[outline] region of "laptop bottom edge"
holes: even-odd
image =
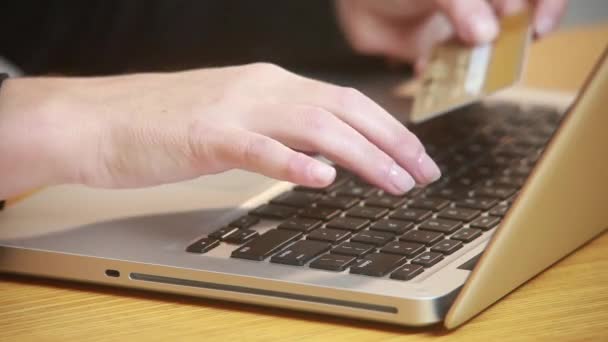
[[[360,319],[412,327],[433,325],[441,322],[460,290],[462,285],[440,296],[414,296],[395,297],[379,294],[363,293],[346,289],[334,288],[323,288],[311,285],[291,284],[269,279],[244,279],[245,277],[164,265],[157,265],[32,249],[0,247],[0,272],[24,276],[42,277],[108,286],[167,293],[235,302]],[[21,265],[17,269],[10,265]]]

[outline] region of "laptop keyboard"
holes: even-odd
[[[192,244],[186,250],[192,253],[205,253],[223,243],[239,246],[231,254],[232,258],[286,265],[375,277],[387,277],[402,281],[410,280],[499,225],[558,124],[560,117],[556,111],[540,107],[523,109],[515,105],[503,104],[490,107],[479,105],[470,106],[410,128],[424,143],[427,151],[439,165],[443,175],[439,181],[426,187],[418,187],[403,196],[392,196],[339,168],[335,182],[327,188],[317,189],[298,186]],[[276,221],[276,227],[261,234],[254,228],[262,219]]]

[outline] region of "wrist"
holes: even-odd
[[[75,113],[70,109],[69,96],[64,95],[70,84],[70,80],[58,78],[14,78],[5,81],[0,92],[0,135],[3,139],[0,149],[0,159],[5,167],[0,168],[0,197],[11,196],[42,186],[78,182],[79,178],[78,163],[86,157],[86,147],[91,139],[90,133],[80,129],[84,113]]]

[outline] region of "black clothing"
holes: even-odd
[[[339,29],[331,0],[109,0],[4,0],[0,6],[0,54],[17,65],[28,74],[55,73],[77,75],[109,74],[140,71],[177,70],[199,67],[240,64],[256,61],[268,61],[299,70],[304,67],[329,69],[379,67],[382,61],[374,58],[357,56],[350,50]]]

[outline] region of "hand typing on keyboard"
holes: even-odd
[[[334,168],[299,151],[318,153],[352,171],[371,184],[393,194],[402,194],[418,184],[427,184],[438,179],[441,173],[417,137],[373,101],[358,91],[302,77],[270,64],[259,63],[233,67],[205,69],[176,73],[146,74],[93,78],[19,78],[6,80],[0,94],[0,136],[4,137],[0,149],[0,165],[11,165],[0,169],[0,199],[47,184],[76,183],[105,188],[140,187],[177,181],[239,168],[310,187],[325,187],[333,182],[336,172]],[[366,188],[354,187],[343,191],[352,195]]]
[[[317,270],[348,273],[353,276],[384,277],[400,281],[410,281],[422,274],[428,274],[450,262],[450,258],[484,236],[488,237],[499,226],[561,119],[555,110],[531,107],[524,109],[516,105],[501,104],[492,106],[474,105],[457,110],[410,128],[424,139],[428,151],[438,162],[444,172],[442,180],[426,187],[418,187],[404,195],[394,196],[367,184],[358,177],[340,169],[334,182],[329,186],[321,189],[298,186],[277,196],[243,216],[190,244],[186,251],[195,254],[205,254],[220,245],[235,246],[230,255],[236,259],[243,259]]]

